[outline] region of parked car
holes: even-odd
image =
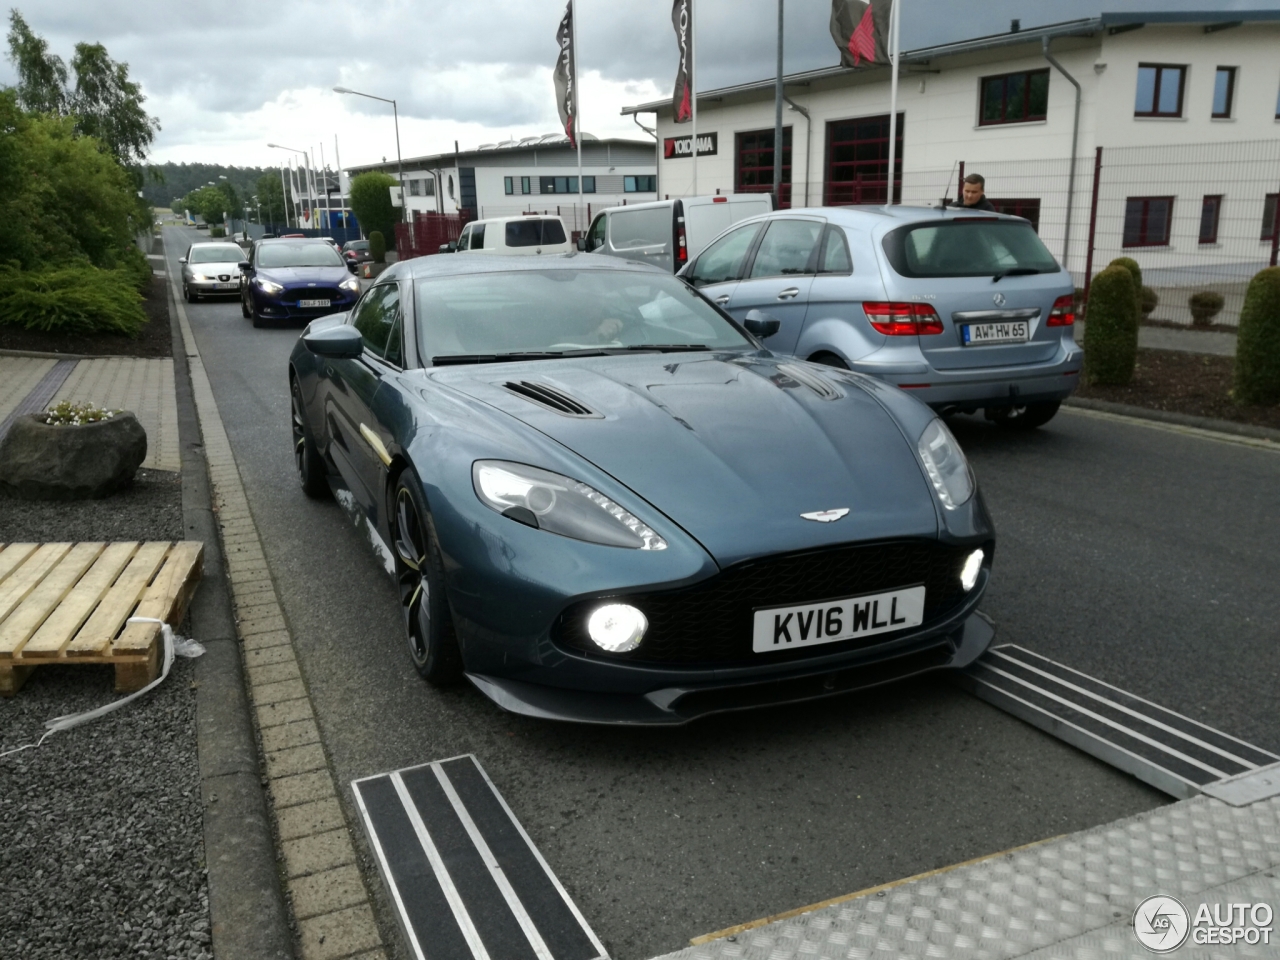
[[[239,264],[243,277],[241,303],[243,316],[252,319],[255,328],[270,320],[309,320],[326,314],[349,309],[359,297],[359,281],[350,275],[350,269],[332,245],[321,239],[280,239],[255,241],[248,258]]]
[[[767,194],[734,194],[685,198],[609,208],[595,217],[586,235],[577,242],[579,250],[649,263],[669,272],[676,272],[726,228],[749,217],[767,213],[773,209],[772,196]]]
[[[194,227],[198,230],[209,230],[209,224],[205,222],[201,221],[196,223]]]
[[[206,241],[191,244],[185,256],[178,258],[181,265],[181,283],[184,299],[190,303],[198,302],[202,296],[225,295],[237,295],[240,290],[241,272],[239,266],[245,255],[240,246],[233,242]]]
[[[368,240],[351,240],[342,245],[342,253],[345,259],[356,264],[369,262],[373,260]]]
[[[649,267],[601,256],[488,257],[477,255],[407,259],[384,272],[350,313],[311,322],[290,355],[292,450],[303,490],[314,497],[345,487],[393,561],[410,660],[424,679],[441,684],[465,677],[502,708],[531,716],[600,723],[679,724],[703,714],[826,696],[933,669],[965,666],[984,651],[994,632],[976,611],[988,581],[995,540],[992,525],[963,452],[930,408],[874,379],[770,354],[749,331],[767,335],[778,321],[754,313],[738,326],[689,285]]]
[[[1073,282],[1024,219],[990,213],[975,215],[954,210],[896,206],[868,208],[822,208],[779,211],[738,224],[717,238],[679,274],[740,321],[752,310],[765,310],[780,321],[780,329],[765,342],[772,351],[869,374],[908,391],[943,414],[983,411],[988,420],[1032,429],[1049,421],[1078,384],[1083,355],[1074,338]]]
[[[521,255],[536,255],[565,253],[573,250],[562,220],[557,216],[520,216],[474,221],[464,226],[459,240],[442,245],[439,252],[482,252],[488,254]]]

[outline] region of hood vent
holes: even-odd
[[[595,412],[570,395],[547,384],[527,381],[509,382],[502,385],[509,391],[525,399],[565,416],[579,418],[602,418],[601,414]]]
[[[845,395],[826,379],[817,373],[794,364],[783,363],[777,366],[777,370],[796,382],[805,386],[824,400],[836,400],[841,398]]]

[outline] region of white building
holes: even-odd
[[[618,139],[599,140],[586,133],[582,139],[582,205],[579,209],[578,155],[562,133],[485,145],[472,149],[403,160],[404,196],[411,212],[459,213],[466,209],[473,218],[506,216],[529,212],[560,213],[570,230],[585,230],[593,211],[626,203],[636,203],[656,199],[656,150],[653,141]],[[349,168],[352,176],[372,170],[398,175],[395,161]]]
[[[1095,272],[1115,255],[1133,255],[1154,279],[1201,286],[1265,266],[1277,228],[1276,201],[1280,181],[1280,11],[1114,14],[1020,31],[1015,20],[1010,33],[902,53],[897,187],[903,203],[934,203],[957,194],[961,170],[986,176],[988,195],[999,207],[1032,218],[1048,246],[1083,280],[1093,225]],[[887,183],[889,68],[881,66],[853,70],[835,66],[786,76],[783,205],[884,203]],[[773,171],[774,78],[698,94],[698,194],[771,188]],[[670,100],[625,108],[623,114],[654,113],[663,149],[658,171],[661,194],[680,197],[693,190],[693,161],[686,148],[689,124],[674,125]],[[1093,198],[1098,148],[1102,148],[1096,215]],[[1187,280],[1188,270],[1210,271]],[[1070,179],[1073,140],[1077,161]]]

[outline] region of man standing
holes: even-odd
[[[995,208],[985,196],[985,180],[980,174],[972,173],[966,176],[962,183],[962,208],[995,212]]]

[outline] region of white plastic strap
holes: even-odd
[[[164,644],[163,661],[160,676],[139,690],[124,697],[88,711],[53,718],[45,723],[46,731],[36,743],[29,744],[0,753],[0,758],[41,745],[45,739],[54,733],[72,728],[107,715],[149,692],[163,682],[169,674],[175,655],[187,657],[197,657],[205,652],[204,647],[197,642],[176,636],[169,624],[157,618],[143,617],[131,617],[125,623],[155,623],[160,625]]]

